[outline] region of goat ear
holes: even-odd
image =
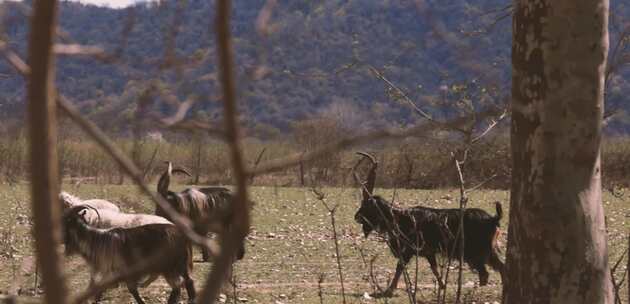
[[[87,209],[81,209],[77,214],[83,218],[87,212]]]

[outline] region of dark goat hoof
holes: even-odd
[[[486,275],[486,277],[480,277],[479,287],[480,286],[486,286],[488,283],[489,279]]]

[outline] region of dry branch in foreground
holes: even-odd
[[[59,187],[58,182],[58,165],[56,141],[56,114],[54,86],[54,57],[52,49],[57,9],[57,1],[51,1],[36,1],[33,5],[33,15],[31,19],[31,30],[28,47],[28,62],[31,68],[27,83],[28,91],[28,108],[31,175],[31,197],[34,221],[34,231],[37,262],[41,265],[43,281],[45,302],[56,304],[66,303],[66,292],[65,281],[61,275],[60,258],[57,248],[60,242],[60,205],[57,201]]]

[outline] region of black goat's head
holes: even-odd
[[[383,221],[382,212],[385,210],[380,210],[378,202],[381,199],[373,196],[374,184],[375,186],[376,171],[378,164],[373,156],[364,152],[357,152],[357,154],[363,156],[352,169],[352,173],[355,180],[361,187],[362,195],[361,205],[355,216],[355,221],[362,225],[362,229],[365,237],[368,237],[371,232],[379,229],[379,224]],[[363,183],[357,174],[356,170],[365,158],[371,161],[372,165],[369,171],[367,181]]]
[[[357,154],[363,156],[352,169],[352,173],[355,180],[360,186],[362,190],[362,196],[364,201],[373,196],[373,192],[375,184],[376,175],[376,171],[378,164],[375,158],[371,155],[365,152],[357,152]],[[371,162],[372,165],[369,171],[368,176],[366,182],[362,182],[356,172],[356,170],[360,165],[365,158],[368,158]]]
[[[370,197],[369,199],[363,200],[359,209],[355,214],[354,218],[356,222],[362,225],[362,230],[366,239],[373,230],[379,231],[382,225],[382,221],[384,220],[383,215],[384,210],[381,210],[376,200],[381,198],[377,197]]]

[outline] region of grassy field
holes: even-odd
[[[234,302],[261,303],[320,303],[320,292],[324,303],[341,303],[342,299],[329,214],[325,208],[307,188],[290,188],[256,187],[251,189],[252,198],[257,202],[253,212],[253,227],[247,241],[247,252],[245,258],[236,264],[234,275],[237,288],[225,285],[225,302]],[[385,287],[394,270],[396,263],[385,244],[373,237],[364,240],[359,226],[353,220],[360,194],[357,189],[325,188],[326,200],[330,205],[338,205],[336,215],[347,303],[386,303],[384,299],[368,299],[363,294],[375,291],[369,281],[369,262],[375,257],[373,270],[380,286]],[[27,186],[21,185],[16,187],[0,186],[0,198],[4,209],[0,214],[0,277],[0,294],[20,289],[23,295],[34,296],[35,281],[31,238],[29,234],[31,226]],[[79,189],[68,186],[65,190],[85,198],[106,198],[118,203],[125,211],[153,213],[153,205],[132,186],[114,186],[82,185]],[[604,203],[609,229],[610,262],[615,263],[626,245],[625,236],[630,226],[628,215],[630,208],[630,198],[615,198],[606,193]],[[457,207],[457,190],[383,190],[377,189],[377,193],[402,205],[420,204],[443,208]],[[500,301],[500,277],[491,270],[490,286],[476,287],[477,276],[466,267],[464,273],[464,294],[469,304]],[[502,225],[505,230],[509,211],[507,191],[482,190],[471,194],[470,206],[484,209],[494,214],[494,201],[501,201],[506,213]],[[78,257],[66,258],[64,268],[73,293],[87,288],[88,277],[87,267]],[[426,261],[418,260],[418,303],[433,303],[435,299],[435,283]],[[162,278],[139,292],[149,303],[165,303],[169,290]],[[103,303],[133,303],[123,286],[106,292]],[[195,281],[199,288],[212,264],[200,262],[200,253],[195,251]],[[408,298],[402,288],[387,303],[408,303]],[[409,268],[413,281],[415,265],[412,261]],[[506,246],[505,231],[502,235],[502,249]],[[455,278],[457,269],[453,269],[450,278]],[[620,266],[619,275],[626,268]]]

